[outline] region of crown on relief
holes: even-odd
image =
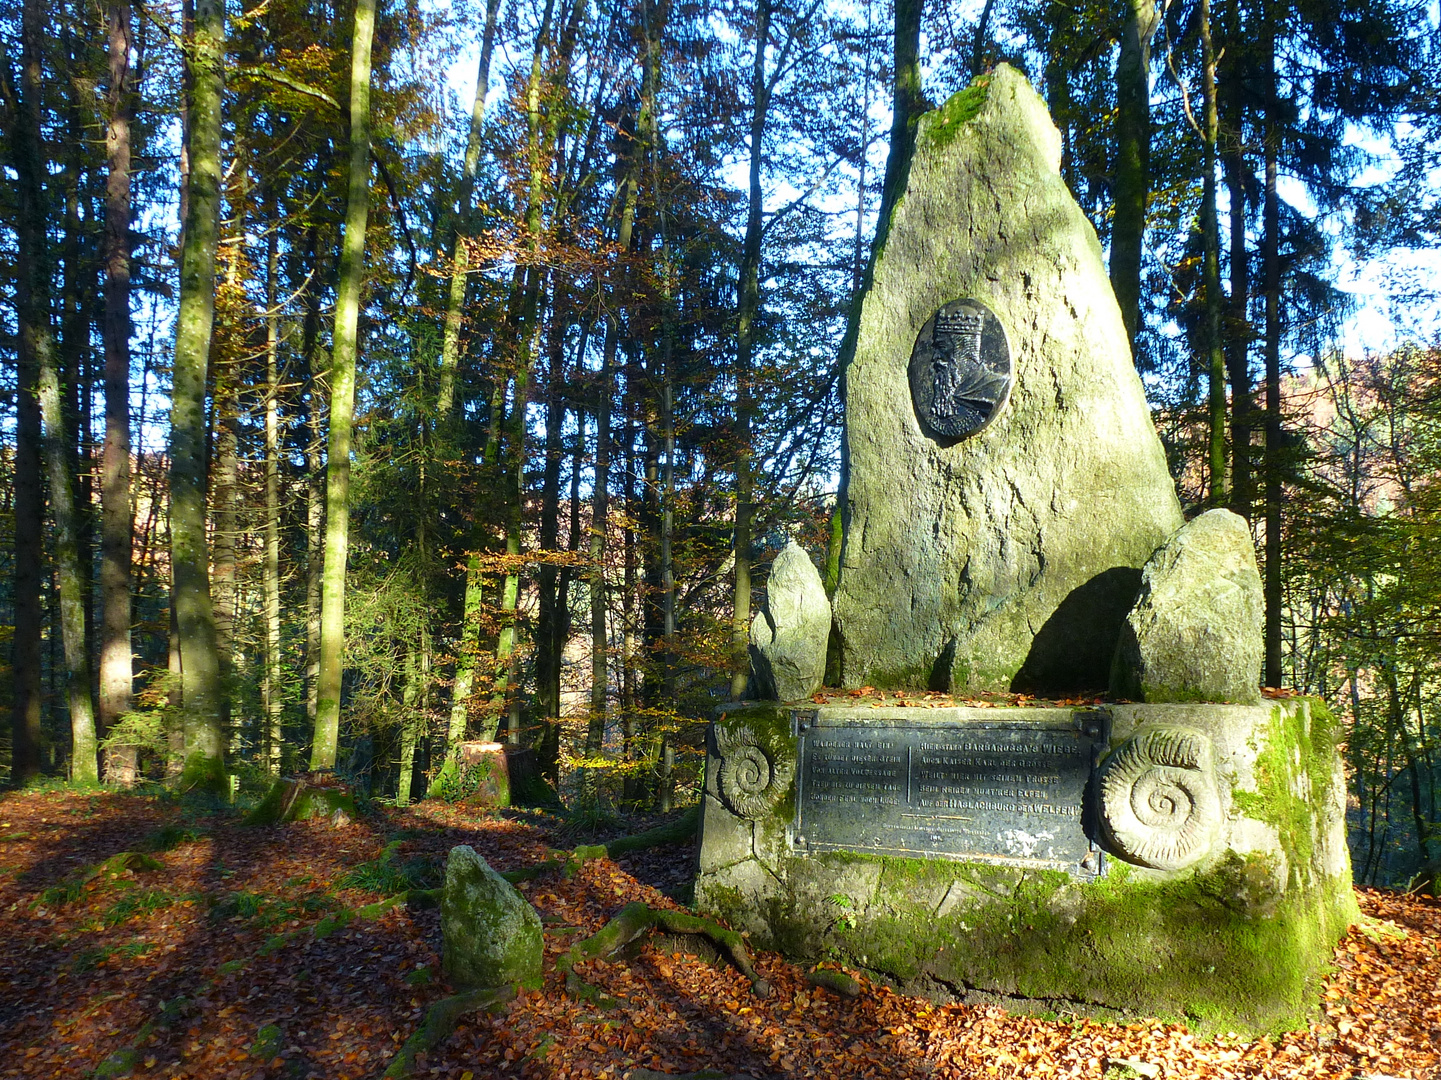
[[[937,314],[934,327],[934,335],[959,336],[975,336],[981,333],[984,321],[981,316],[963,312],[952,314]]]

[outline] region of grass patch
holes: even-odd
[[[388,843],[376,859],[357,864],[340,880],[339,889],[353,888],[389,895],[416,889],[430,889],[438,886],[442,878],[440,867],[430,859],[422,857],[401,860],[396,857],[403,840],[397,839]]]

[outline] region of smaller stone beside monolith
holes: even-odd
[[[1198,516],[1175,533],[1144,565],[1140,592],[1123,629],[1112,670],[1111,691],[1116,697],[1145,702],[1260,702],[1259,685],[1263,648],[1263,596],[1252,537],[1244,518],[1219,508]]]
[[[827,645],[831,626],[831,607],[820,576],[804,549],[792,540],[773,562],[768,582],[766,607],[753,619],[750,634],[752,667],[757,693],[761,698],[790,701],[808,698],[822,685],[825,673]]]
[[[535,986],[541,977],[543,946],[541,923],[537,913],[516,888],[499,875],[470,846],[457,846],[450,850],[441,902],[442,962],[444,974],[458,988],[506,986],[521,983]]]

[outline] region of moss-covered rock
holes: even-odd
[[[355,819],[358,813],[354,796],[328,773],[313,777],[288,777],[276,779],[262,801],[241,821],[244,826],[263,826],[319,818],[329,820],[332,825],[341,826]]]
[[[456,987],[495,987],[516,984],[539,986],[543,951],[541,923],[537,913],[516,888],[499,875],[470,846],[457,846],[450,851],[441,902],[442,955],[444,973]]]
[[[1250,530],[1244,519],[1228,510],[1216,509],[1189,521],[1148,560],[1142,571],[1140,594],[1123,627],[1112,668],[1111,689],[1118,697],[1147,702],[1206,701],[1251,704],[1260,701],[1259,686],[1263,649],[1262,631],[1263,607],[1262,587]]]

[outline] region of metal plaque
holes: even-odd
[[[943,305],[922,328],[914,345],[908,371],[911,394],[918,419],[926,435],[948,444],[981,432],[1000,412],[1008,399],[1013,379],[1011,350],[999,318],[984,304],[974,299],[959,299]]]
[[[797,851],[849,850],[915,857],[940,857],[994,862],[1030,868],[1062,869],[1082,877],[1101,872],[1101,850],[1095,842],[1093,776],[1107,737],[1108,716],[1100,712],[1080,712],[1045,721],[918,723],[912,720],[817,718],[814,713],[797,713],[799,761],[793,843]]]

